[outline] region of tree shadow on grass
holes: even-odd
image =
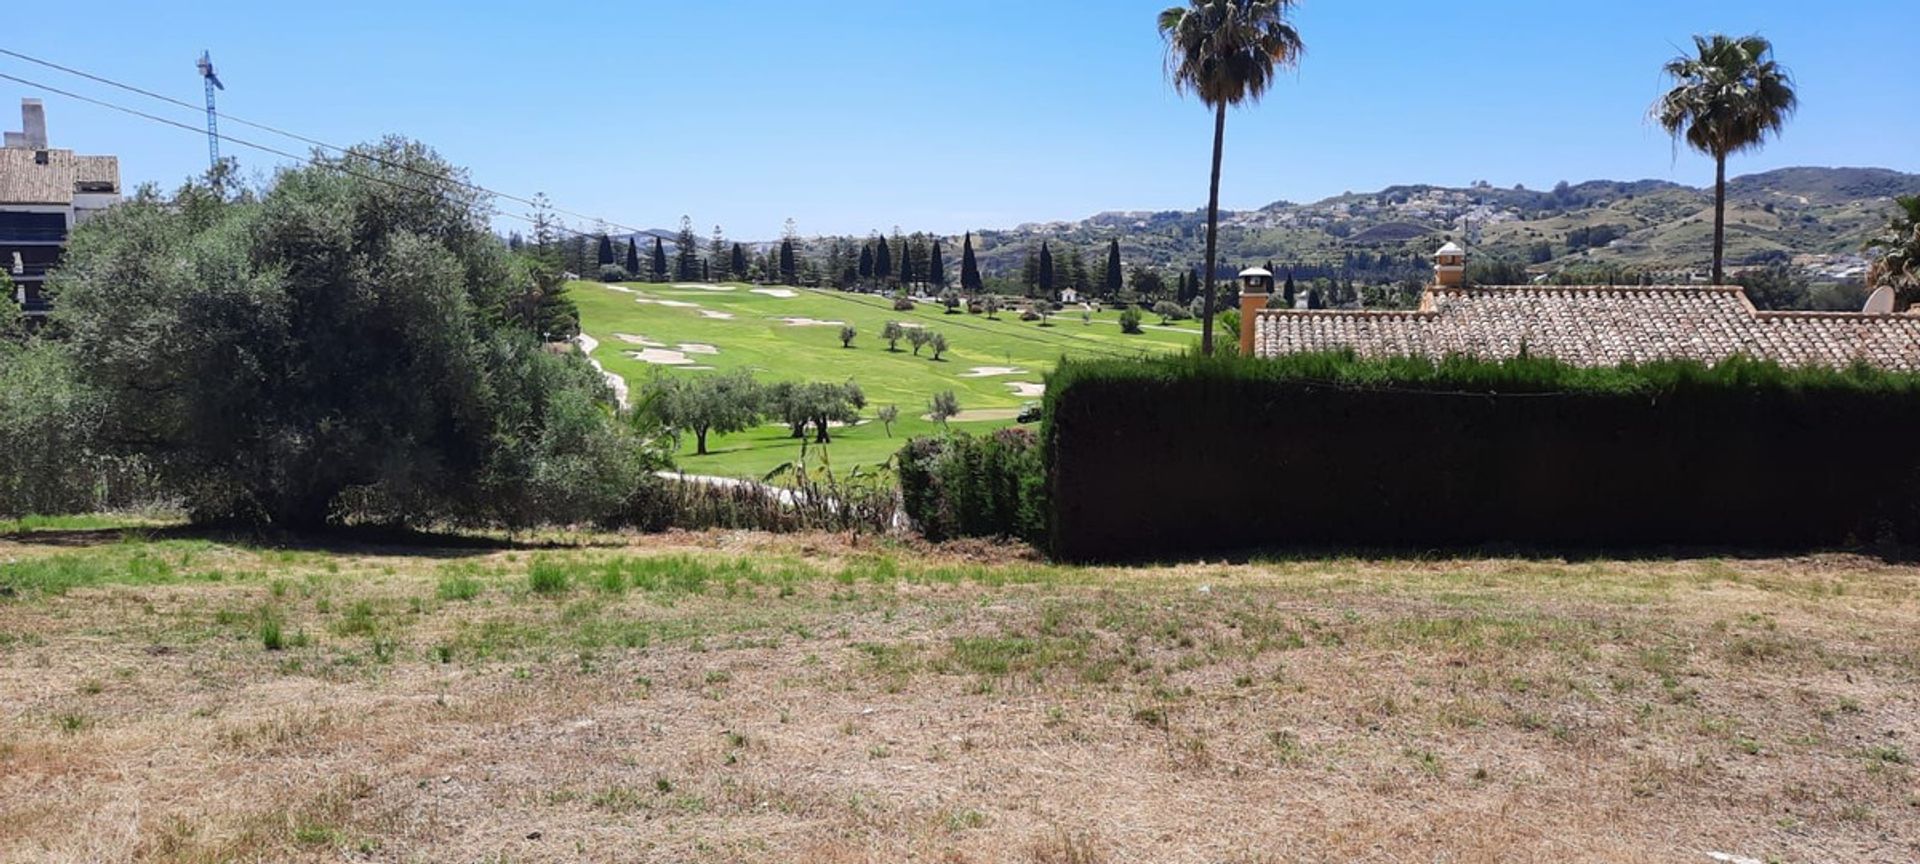
[[[0,541],[48,547],[82,549],[109,546],[131,541],[201,540],[254,549],[448,559],[484,556],[498,552],[609,548],[629,546],[630,537],[606,533],[556,536],[551,531],[532,536],[510,537],[496,534],[374,526],[345,526],[313,531],[292,531],[178,524],[65,530],[45,530],[0,534]]]
[[[1573,564],[1607,562],[1653,563],[1712,559],[1751,561],[1830,555],[1858,556],[1890,565],[1920,565],[1920,546],[1896,545],[1872,545],[1864,546],[1818,545],[1740,546],[1724,545],[1564,546],[1494,543],[1447,545],[1369,545],[1306,544],[1228,549],[1182,556],[1146,556],[1085,562],[1147,566],[1167,566],[1200,562],[1232,565],[1297,563],[1351,560],[1379,563],[1432,563],[1453,561],[1498,559]]]

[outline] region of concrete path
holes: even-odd
[[[628,384],[623,377],[607,371],[599,361],[591,356],[599,344],[597,340],[583,332],[576,337],[576,342],[587,357],[591,365],[602,374],[615,396],[618,407],[623,410],[630,408]]]

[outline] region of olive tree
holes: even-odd
[[[652,383],[650,405],[661,423],[674,430],[684,430],[695,435],[696,455],[708,455],[708,436],[742,431],[760,422],[763,410],[762,390],[747,371],[737,371],[720,376],[677,377],[665,372],[657,372]]]

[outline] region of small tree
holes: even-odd
[[[881,337],[888,343],[888,351],[895,352],[899,351],[897,344],[905,335],[905,330],[899,322],[889,321],[884,325]]]
[[[851,348],[851,344],[857,335],[857,329],[851,325],[843,325],[840,329],[839,335],[843,348]]]
[[[942,356],[948,349],[948,343],[943,334],[936,332],[931,334],[928,342],[933,354],[932,359],[937,362],[941,360]]]
[[[883,423],[887,436],[891,438],[891,426],[898,420],[899,410],[897,405],[890,404],[877,410],[876,417]]]
[[[749,373],[740,371],[721,376],[678,378],[663,372],[656,375],[653,386],[656,394],[650,403],[660,422],[673,429],[691,431],[696,437],[696,455],[707,455],[708,436],[713,433],[725,434],[744,430],[761,420],[763,400],[762,392]]]
[[[912,346],[914,355],[918,356],[921,349],[931,341],[932,335],[924,328],[911,328],[907,334],[907,338]]]
[[[991,320],[997,320],[997,315],[1001,308],[1001,302],[997,296],[989,296],[985,298],[983,305],[986,317]]]
[[[936,394],[931,399],[929,405],[929,415],[934,421],[946,426],[949,419],[958,415],[961,411],[960,404],[953,390],[947,390]]]
[[[940,297],[940,301],[946,309],[946,314],[960,314],[961,299],[957,293],[951,290],[946,290]]]
[[[1162,326],[1175,321],[1185,320],[1190,317],[1189,310],[1174,302],[1163,300],[1156,303],[1151,310],[1160,318]]]
[[[1142,316],[1137,308],[1130,307],[1121,311],[1119,318],[1119,323],[1123,333],[1128,334],[1138,334],[1142,332],[1141,324]]]

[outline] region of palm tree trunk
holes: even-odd
[[[1216,108],[1216,118],[1213,143],[1205,264],[1205,269],[1202,276],[1203,306],[1203,329],[1202,354],[1210,357],[1213,353],[1214,279],[1216,266],[1217,234],[1220,177],[1222,164],[1224,133],[1227,105],[1223,100]]]
[[[1724,280],[1723,268],[1726,194],[1726,158],[1724,154],[1716,156],[1717,169],[1716,182],[1714,237],[1712,282],[1714,286],[1722,285]]]

